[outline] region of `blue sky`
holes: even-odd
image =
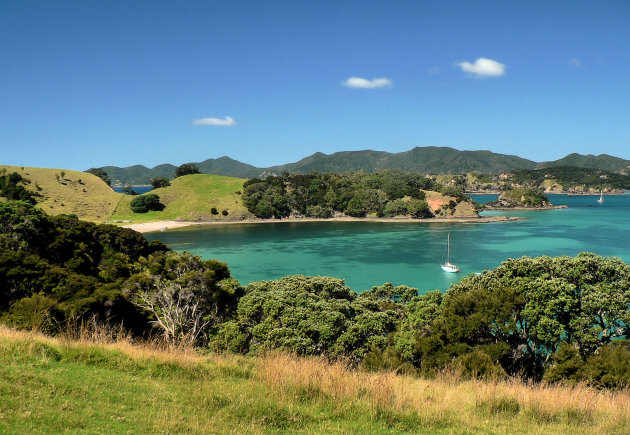
[[[630,160],[630,1],[495,1],[184,1],[61,1],[0,0],[0,163],[76,169],[107,165],[181,163],[225,156],[259,166],[287,163],[317,152],[370,149],[398,152],[417,146],[449,146],[464,150],[486,149],[540,161],[557,159],[571,152],[616,155]]]

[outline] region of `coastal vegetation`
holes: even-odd
[[[360,172],[352,172],[341,174],[328,173],[290,174],[286,173],[278,177],[270,176],[264,179],[250,179],[243,185],[243,203],[251,213],[260,218],[283,218],[291,216],[303,216],[317,218],[328,218],[338,215],[344,215],[354,217],[365,217],[369,215],[379,217],[409,216],[415,218],[428,218],[434,215],[426,200],[426,190],[437,190],[438,186],[432,179],[420,174],[405,173],[400,171],[389,170],[374,173]],[[461,196],[451,199],[455,206],[465,198]]]
[[[231,276],[226,264],[202,260],[189,254],[172,252],[160,242],[148,242],[134,231],[110,225],[98,225],[67,216],[50,217],[26,201],[0,202],[0,286],[2,290],[0,318],[7,325],[58,333],[69,320],[94,318],[127,328],[136,336],[158,335],[171,344],[186,343],[251,355],[280,350],[300,355],[345,359],[349,364],[371,370],[390,370],[428,378],[455,369],[462,377],[498,379],[513,378],[554,382],[585,382],[597,387],[624,388],[630,384],[630,372],[625,364],[630,356],[630,348],[622,339],[628,337],[630,321],[630,266],[617,259],[582,253],[576,257],[544,257],[507,260],[496,269],[464,278],[444,294],[438,291],[419,294],[415,288],[385,284],[357,294],[337,278],[294,276],[272,281],[255,282],[243,288]]]
[[[502,192],[496,201],[490,202],[484,205],[487,208],[499,208],[542,208],[551,206],[549,199],[542,190],[538,189],[524,188],[514,188]]]

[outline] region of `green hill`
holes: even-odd
[[[397,169],[412,172],[441,174],[480,171],[486,173],[498,173],[515,169],[533,169],[537,163],[516,156],[499,154],[488,151],[461,151],[446,147],[417,147],[407,152],[395,153],[368,150],[339,152],[328,155],[319,152],[293,163],[268,167],[257,167],[239,162],[228,157],[206,160],[197,164],[201,173],[215,174],[243,178],[254,178],[265,172],[280,174],[284,172],[296,173],[323,172],[331,172],[338,173],[361,170],[371,172],[382,169]],[[150,169],[140,165],[123,168],[111,166],[103,167],[114,183],[138,185],[148,184],[150,179],[159,176],[172,177],[176,166],[166,164]]]
[[[38,206],[50,215],[73,214],[83,220],[100,223],[105,221],[113,213],[121,199],[125,195],[113,191],[105,182],[98,177],[88,173],[77,171],[58,169],[10,166],[0,166],[0,170],[5,169],[7,173],[16,172],[32,182],[26,188],[41,195],[38,199]]]
[[[249,213],[242,203],[240,197],[245,180],[236,178],[205,174],[193,174],[174,179],[168,187],[156,189],[149,193],[159,195],[161,203],[165,205],[165,209],[161,211],[150,211],[146,213],[134,213],[129,204],[136,197],[127,195],[121,200],[116,210],[109,219],[113,221],[129,221],[136,223],[165,220],[232,220],[249,217]],[[217,208],[218,214],[212,214],[212,207]],[[227,210],[227,217],[222,214],[222,210]]]
[[[561,159],[549,162],[544,162],[538,165],[540,167],[570,166],[602,170],[613,171],[617,172],[622,171],[628,172],[630,169],[630,160],[626,160],[616,157],[604,154],[601,154],[596,156],[591,154],[585,155],[581,155],[576,153],[572,153]]]

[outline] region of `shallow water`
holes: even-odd
[[[548,255],[575,255],[586,250],[605,256],[617,256],[630,263],[630,196],[606,196],[604,204],[598,204],[595,196],[578,196],[550,195],[553,204],[567,204],[570,208],[544,211],[486,212],[482,214],[528,217],[524,221],[479,224],[463,223],[423,223],[323,222],[251,224],[183,228],[164,232],[146,234],[149,240],[160,239],[175,250],[187,250],[206,259],[215,258],[228,263],[234,277],[244,284],[257,280],[274,279],[293,274],[325,275],[343,278],[352,289],[359,291],[387,282],[410,285],[424,291],[435,289],[445,290],[466,274],[493,268],[509,257]],[[457,274],[445,273],[439,268],[444,259],[447,235],[451,232],[451,261],[459,266],[463,272]],[[472,197],[479,202],[494,200],[496,195],[480,195]]]

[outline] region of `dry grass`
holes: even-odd
[[[41,194],[37,206],[50,215],[69,214],[74,214],[83,220],[99,223],[103,222],[109,218],[124,195],[113,191],[109,186],[98,177],[88,173],[77,171],[60,169],[8,166],[0,166],[0,170],[6,169],[7,173],[16,172],[32,182],[25,186],[27,190]],[[38,185],[41,190],[37,190]]]
[[[77,357],[94,368],[79,375],[86,388],[103,382],[104,377],[95,382],[85,377],[98,367],[106,367],[113,376],[136,372],[134,380],[156,394],[155,398],[134,397],[133,389],[124,392],[127,407],[157,431],[184,432],[271,432],[298,431],[313,433],[393,432],[472,433],[630,433],[630,392],[599,391],[585,386],[571,387],[532,385],[513,380],[505,382],[461,381],[454,374],[446,374],[440,379],[430,380],[385,373],[368,373],[352,369],[343,362],[330,362],[322,358],[304,358],[274,353],[257,357],[200,353],[191,347],[174,348],[157,340],[134,342],[123,330],[104,327],[94,322],[72,324],[60,337],[52,338],[33,332],[17,331],[0,325],[0,342],[22,343],[20,348],[46,345],[52,349],[64,349],[64,358],[50,368],[49,382],[54,382],[56,371],[68,373],[63,361],[75,361]],[[157,364],[165,370],[166,375],[142,377],[144,364]],[[134,400],[148,401],[150,415],[136,414],[141,411],[133,406]],[[192,404],[199,412],[184,416],[180,413]],[[49,366],[38,361],[35,368],[37,374]],[[125,428],[125,414],[117,417],[117,424]],[[64,424],[80,424],[82,417],[75,417],[76,422]],[[0,416],[8,409],[0,405]],[[113,393],[113,403],[120,399]],[[52,409],[50,419],[56,419]]]
[[[292,390],[311,392],[314,396],[331,399],[343,407],[348,401],[359,400],[363,402],[363,411],[375,417],[384,413],[411,414],[416,416],[422,421],[445,425],[461,423],[473,431],[502,428],[507,432],[531,432],[535,433],[564,432],[568,426],[577,426],[573,432],[618,433],[630,433],[630,392],[599,391],[582,385],[569,388],[561,386],[530,385],[517,380],[503,382],[473,381],[459,381],[454,375],[446,375],[440,379],[429,380],[386,373],[367,373],[350,369],[342,362],[331,363],[321,358],[298,358],[281,354],[273,354],[261,358],[258,367],[259,376],[280,396]]]

